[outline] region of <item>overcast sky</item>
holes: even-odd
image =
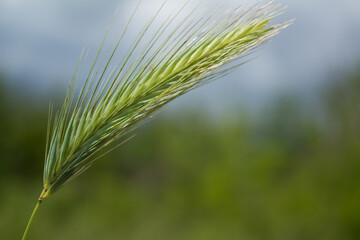
[[[356,64],[360,59],[360,0],[345,0],[341,1],[331,0],[283,0],[277,2],[288,6],[288,11],[278,19],[278,21],[296,18],[296,22],[255,54],[257,58],[225,78],[200,89],[183,98],[179,104],[188,105],[195,101],[201,104],[221,107],[227,104],[240,102],[249,106],[262,104],[280,93],[292,92],[307,97],[316,94],[317,89],[327,84],[327,79],[337,71]],[[83,46],[91,53],[95,53],[105,31],[116,9],[120,8],[119,20],[115,24],[120,24],[121,20],[125,20],[135,5],[135,1],[110,0],[106,1],[93,0],[0,0],[0,70],[20,87],[37,94],[44,94],[55,86],[65,86],[71,76]],[[140,24],[153,15],[162,1],[145,0],[135,21]],[[182,5],[182,1],[168,1],[161,19]],[[245,3],[240,0],[229,0],[228,8]],[[219,1],[204,1],[204,9]]]

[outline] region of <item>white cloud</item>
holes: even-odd
[[[259,58],[249,65],[241,68],[236,75],[241,79],[234,79],[233,83],[225,84],[219,82],[213,84],[208,94],[210,99],[214,95],[210,91],[232,92],[239,90],[232,86],[238,81],[242,82],[237,84],[246,92],[246,88],[251,89],[259,89],[270,92],[285,86],[289,88],[312,88],[320,75],[334,65],[340,67],[343,63],[360,56],[360,33],[356,34],[360,21],[360,1],[350,0],[339,1],[335,0],[280,0],[285,5],[289,5],[288,11],[282,19],[296,18],[294,25],[287,29],[261,50]],[[126,19],[138,1],[129,1],[111,0],[107,1],[85,0],[72,1],[68,0],[59,1],[37,0],[0,0],[0,30],[1,50],[0,61],[15,72],[19,69],[27,69],[30,74],[41,75],[48,79],[55,73],[65,72],[70,75],[73,70],[73,63],[83,46],[89,47],[91,52],[95,51],[98,44],[119,3],[123,5],[119,19]],[[149,19],[164,0],[144,0],[136,19],[135,23],[142,23]],[[169,14],[182,6],[184,1],[169,0],[157,22],[162,22]],[[301,81],[291,80],[295,77],[299,78],[305,71],[306,77]],[[244,1],[232,0],[230,6],[238,5]],[[205,2],[215,4],[220,2],[213,0]],[[195,5],[195,1],[191,1],[190,9]],[[139,29],[133,28],[135,34]],[[256,71],[259,67],[263,71]]]

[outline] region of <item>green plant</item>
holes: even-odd
[[[219,9],[209,12],[207,16],[200,17],[196,15],[197,8],[193,10],[166,36],[166,32],[183,9],[161,25],[141,50],[141,44],[161,9],[147,24],[118,65],[111,72],[110,67],[121,43],[128,29],[136,10],[126,25],[119,39],[107,52],[103,60],[97,63],[109,30],[107,32],[83,85],[78,94],[76,88],[80,73],[79,69],[82,61],[82,54],[70,84],[62,107],[52,121],[53,107],[50,106],[48,125],[48,132],[44,168],[43,189],[24,234],[23,239],[27,236],[29,227],[41,202],[91,166],[94,161],[100,157],[95,155],[118,139],[128,134],[134,129],[156,114],[161,107],[178,97],[194,89],[218,78],[234,70],[245,61],[238,61],[261,44],[275,35],[282,29],[289,25],[290,22],[270,26],[269,22],[276,16],[281,13],[283,9],[270,3],[263,6],[257,4],[243,10],[236,9],[230,12],[221,14]],[[139,55],[134,54],[140,50]]]

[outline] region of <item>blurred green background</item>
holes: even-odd
[[[85,174],[43,202],[31,230],[29,239],[230,239],[360,239],[360,140],[360,70],[351,70],[338,76],[341,81],[329,81],[328,88],[323,89],[317,109],[291,97],[281,97],[269,108],[257,114],[248,114],[245,110],[221,117],[221,121],[209,120],[207,115],[197,111],[189,111],[176,114],[165,114],[138,130],[136,137],[99,161]],[[46,104],[40,103],[10,87],[2,79],[0,91],[0,149],[1,153],[0,170],[0,239],[19,239],[40,191],[46,126]]]

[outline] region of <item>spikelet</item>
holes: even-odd
[[[117,139],[126,135],[152,116],[157,113],[159,109],[176,98],[192,90],[224,75],[235,69],[244,62],[243,57],[287,26],[290,22],[283,23],[278,25],[270,25],[270,21],[282,12],[281,8],[270,3],[263,6],[255,5],[244,10],[237,9],[233,11],[221,14],[216,10],[205,17],[197,17],[195,9],[177,26],[168,35],[164,35],[181,11],[168,21],[164,22],[153,35],[150,41],[144,44],[144,36],[149,30],[157,15],[147,24],[121,62],[116,65],[115,70],[110,71],[114,57],[117,53],[129,26],[130,20],[125,27],[120,39],[109,52],[107,59],[102,62],[98,71],[94,70],[103,47],[104,40],[98,52],[91,68],[79,93],[76,93],[77,69],[69,86],[65,100],[61,109],[52,121],[52,107],[49,119],[48,140],[44,170],[44,188],[39,200],[44,199],[58,190],[66,183],[87,169],[97,159],[94,155],[106,147]],[[137,56],[133,56],[137,52],[141,53]],[[81,61],[81,57],[78,65],[77,70]]]

